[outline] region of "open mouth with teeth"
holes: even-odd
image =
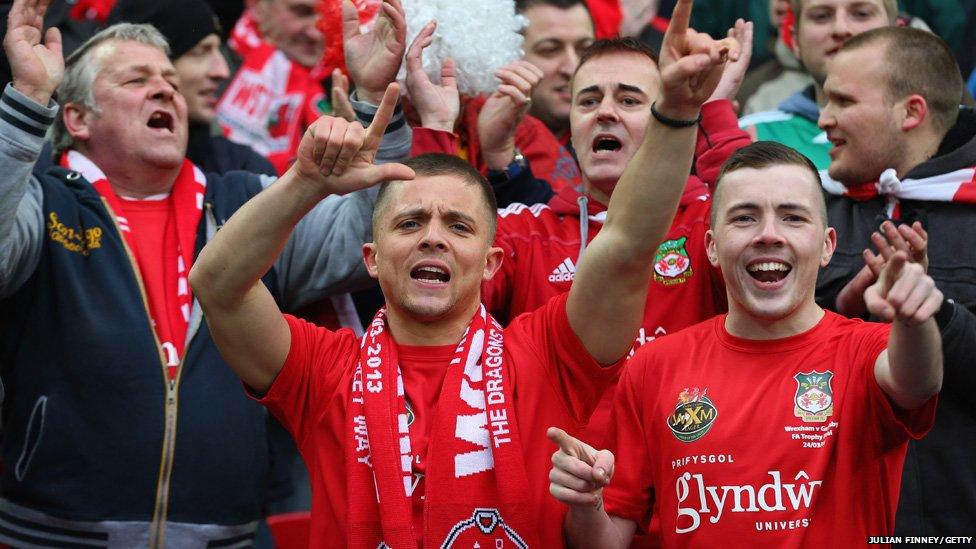
[[[174,120],[172,115],[163,111],[156,111],[151,116],[147,124],[148,127],[155,129],[164,129],[173,132],[174,128]]]
[[[791,272],[792,267],[785,263],[769,261],[759,262],[748,265],[747,270],[750,276],[760,282],[770,284],[778,282],[784,279]]]
[[[412,270],[410,274],[411,278],[428,283],[437,284],[446,284],[450,279],[450,274],[441,268],[430,266],[422,266]]]
[[[622,147],[622,143],[614,137],[608,136],[601,136],[594,140],[592,147],[593,152],[610,151],[619,151]]]

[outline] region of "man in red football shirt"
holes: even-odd
[[[738,57],[738,43],[718,41],[686,31],[692,1],[681,1],[661,64],[663,91],[657,102],[657,116],[618,187],[601,235],[591,243],[572,290],[502,329],[480,304],[480,284],[498,271],[503,253],[492,245],[496,215],[490,186],[468,163],[449,155],[423,156],[402,165],[372,166],[372,159],[392,110],[397,86],[392,84],[369,130],[340,119],[322,119],[304,136],[294,174],[257,197],[227,222],[194,266],[190,282],[201,299],[216,342],[232,368],[293,434],[308,465],[313,484],[312,543],[367,547],[452,546],[479,540],[494,541],[496,547],[554,546],[561,543],[563,508],[547,496],[547,450],[541,441],[547,425],[558,421],[579,429],[618,370],[639,326],[652,267],[649,258],[668,227],[691,163],[696,116],[720,76],[725,55]],[[378,278],[387,302],[361,340],[347,331],[332,332],[284,315],[257,281],[304,213],[324,196],[349,192],[383,180],[396,180],[380,189],[373,218],[375,241],[363,246],[364,260],[372,276]],[[650,151],[672,160],[651,173],[644,170]]]
[[[804,156],[779,143],[759,142],[737,151],[723,167],[713,204],[711,228],[705,238],[710,262],[722,269],[728,294],[729,312],[643,347],[622,374],[611,423],[611,450],[597,451],[556,428],[549,436],[560,445],[550,477],[552,495],[570,506],[565,528],[573,547],[625,547],[637,528],[645,528],[652,510],[661,518],[664,546],[851,546],[864,543],[868,536],[891,534],[907,440],[922,437],[934,421],[935,397],[942,383],[941,341],[933,317],[943,298],[919,264],[909,264],[903,251],[891,257],[879,281],[864,294],[870,312],[892,325],[846,319],[815,305],[814,290],[818,270],[829,262],[837,240],[834,230],[826,226],[826,210],[816,169]]]

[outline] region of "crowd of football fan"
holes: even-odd
[[[976,110],[976,0],[469,0],[522,15],[522,58],[492,68],[495,90],[481,95],[458,92],[469,68],[436,48],[452,32],[450,19],[407,30],[414,13],[435,14],[460,0],[16,0],[0,7],[6,18],[0,80],[0,545],[14,547],[535,547],[859,546],[871,540],[898,545],[911,536],[971,537],[976,531]]]

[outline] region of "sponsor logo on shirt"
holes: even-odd
[[[693,532],[701,526],[706,515],[709,524],[718,524],[726,511],[734,513],[752,512],[757,513],[809,509],[815,493],[822,485],[823,480],[811,480],[807,473],[801,470],[793,476],[793,482],[782,482],[782,472],[778,471],[766,471],[771,481],[759,486],[749,484],[739,485],[729,485],[724,482],[714,485],[709,485],[703,474],[686,472],[677,478],[675,488],[678,502],[675,532],[681,534]],[[808,526],[809,518],[802,518],[782,527],[774,527],[772,522],[768,528],[762,521],[756,522],[757,530],[783,529]]]
[[[833,403],[831,381],[833,375],[832,371],[822,372],[813,371],[808,373],[799,373],[793,377],[797,383],[797,388],[794,401],[794,415],[806,422],[825,422],[833,413]]]
[[[673,434],[679,441],[689,443],[702,438],[709,430],[717,417],[717,409],[712,401],[706,395],[707,389],[701,390],[697,388],[686,388],[679,393],[678,401],[673,412],[667,419],[668,426]]]
[[[667,286],[684,283],[694,274],[691,265],[691,261],[685,248],[687,237],[681,237],[677,239],[664,241],[659,247],[654,260],[654,280]]]
[[[455,524],[440,547],[444,549],[467,547],[472,547],[486,549],[528,548],[528,544],[522,539],[520,535],[503,520],[498,510],[493,508],[476,508],[471,517]]]
[[[556,267],[548,277],[548,279],[551,283],[568,282],[572,282],[576,273],[576,266],[568,256]]]

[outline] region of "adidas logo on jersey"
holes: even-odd
[[[549,276],[548,279],[551,282],[573,282],[576,271],[576,267],[570,258],[567,258],[556,267]]]

